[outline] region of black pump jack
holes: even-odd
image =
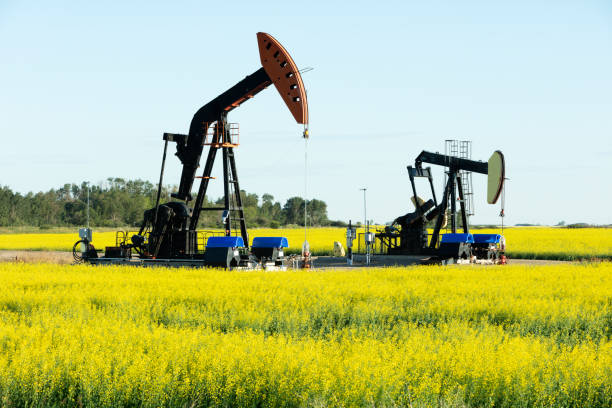
[[[407,166],[416,210],[395,219],[390,227],[386,227],[384,232],[377,233],[376,235],[388,249],[389,254],[423,254],[434,253],[440,237],[440,233],[450,201],[450,220],[452,233],[457,233],[457,197],[460,204],[461,219],[464,233],[469,233],[469,229],[460,174],[462,170],[488,175],[488,163],[450,156],[426,151],[422,151],[415,160],[415,166]],[[434,189],[431,167],[423,167],[424,163],[443,166],[448,168],[447,173],[448,177],[440,204],[438,204]],[[416,191],[415,180],[419,177],[428,178],[433,198],[425,202],[421,202]],[[428,245],[427,223],[435,219],[434,230]],[[400,226],[399,232],[393,225]]]
[[[199,109],[192,118],[189,135],[164,133],[163,138],[165,142],[156,207],[146,214],[138,235],[142,236],[149,229],[148,248],[142,250],[152,257],[176,258],[191,257],[196,254],[197,225],[202,211],[223,211],[223,216],[225,235],[229,236],[234,226],[232,221],[237,221],[241,236],[247,248],[249,242],[243,208],[232,140],[227,119],[228,113],[269,86],[272,82],[263,66]],[[176,155],[183,166],[178,192],[171,195],[180,202],[172,202],[174,208],[168,208],[170,203],[159,204],[168,142],[176,142]],[[224,207],[203,207],[214,163],[219,149],[222,150],[224,194]],[[202,176],[196,176],[205,142],[210,145]],[[195,202],[190,194],[196,177],[201,179]],[[205,140],[210,125],[214,128],[210,142]],[[171,214],[165,214],[164,219],[160,219],[160,209],[169,209]],[[230,207],[232,199],[235,204],[234,208]],[[193,201],[193,207],[188,206]],[[235,218],[231,215],[237,213]]]

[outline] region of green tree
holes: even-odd
[[[157,194],[157,186],[147,181],[139,180],[127,180],[120,178],[108,178],[105,182],[93,185],[84,182],[80,184],[65,184],[59,188],[43,192],[23,194],[13,192],[9,187],[0,187],[0,226],[30,225],[35,226],[59,226],[63,225],[78,226],[86,225],[87,219],[87,203],[88,189],[90,206],[90,226],[138,226],[142,221],[144,211],[154,207]],[[241,191],[242,203],[248,227],[278,227],[289,224],[303,225],[304,201],[301,197],[293,197],[287,200],[284,205],[275,201],[271,194],[263,194],[260,201],[258,195]],[[313,199],[308,202],[308,225],[329,225],[333,223],[327,219],[327,207],[324,201]],[[199,228],[221,228],[221,211],[202,211],[199,222]],[[206,196],[202,207],[224,207],[224,198],[212,199]],[[176,190],[176,186],[163,186],[161,192],[161,203],[171,201],[170,192]]]

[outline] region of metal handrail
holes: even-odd
[[[220,236],[225,234],[221,231],[200,230],[196,231],[197,237],[197,245],[196,243],[197,248],[197,252],[204,252],[206,247],[207,239],[212,236]]]
[[[204,122],[205,131],[203,145],[217,145],[222,147],[226,146],[231,147],[239,145],[239,123],[228,123],[224,124],[219,122]],[[211,141],[215,139],[216,132],[220,132],[219,142],[215,143]]]

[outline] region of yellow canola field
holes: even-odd
[[[130,406],[158,407],[243,406],[432,406],[455,407],[478,406],[555,406],[608,407],[612,405],[612,354],[610,302],[612,291],[612,263],[555,266],[449,267],[422,267],[354,270],[282,272],[233,272],[213,270],[13,264],[0,264],[0,397],[4,406],[78,406],[93,407]]]
[[[612,260],[612,228],[566,228],[544,227],[515,227],[504,229],[504,236],[506,240],[507,251],[510,257],[521,258],[570,260],[595,258]],[[473,233],[489,232],[494,233],[500,233],[500,230],[474,230]]]
[[[510,257],[523,258],[571,260],[596,258],[603,259],[612,259],[612,228],[582,228],[576,229],[545,227],[514,227],[504,229],[507,246],[507,252]],[[15,234],[0,234],[0,249],[17,250],[38,250],[71,251],[73,244],[79,239],[75,230],[75,233]],[[333,248],[333,242],[338,241],[346,245],[345,228],[310,228],[308,232],[308,239],[312,253],[319,255],[330,254]],[[283,236],[288,238],[291,251],[296,252],[300,251],[304,238],[304,229],[250,229],[249,233],[251,238],[259,236]],[[115,232],[96,232],[94,228],[93,237],[93,242],[96,248],[102,249],[106,246],[115,246]],[[500,229],[481,229],[471,231],[475,233],[501,233]],[[363,233],[363,229],[358,229],[358,234]]]

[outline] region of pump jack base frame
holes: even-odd
[[[263,264],[251,259],[244,261],[239,265],[228,268],[224,268],[217,265],[212,265],[202,259],[170,259],[124,258],[116,258],[100,257],[98,258],[90,258],[85,261],[92,265],[117,265],[143,267],[164,267],[177,268],[181,267],[194,268],[217,268],[233,270],[255,270],[278,271],[283,271],[287,269],[287,262],[281,263],[277,262],[275,263],[267,262]]]

